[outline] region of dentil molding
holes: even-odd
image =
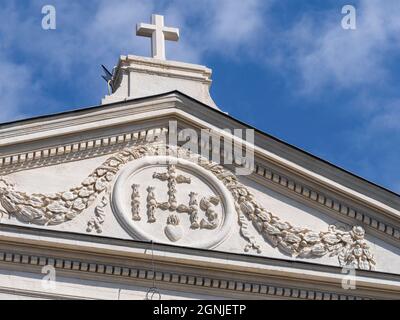
[[[24,253],[0,250],[0,262],[3,266],[7,266],[15,270],[16,266],[26,267],[27,266],[34,268],[46,266],[53,266],[58,271],[77,273],[83,277],[93,275],[100,275],[104,280],[104,277],[109,277],[115,280],[115,277],[122,279],[126,285],[128,280],[143,281],[147,281],[149,286],[154,284],[155,280],[160,285],[173,285],[175,289],[186,291],[195,288],[209,290],[214,290],[213,294],[220,294],[224,296],[228,293],[245,294],[243,295],[251,294],[252,299],[256,297],[262,298],[271,297],[287,299],[291,298],[295,299],[318,300],[368,300],[372,298],[355,294],[336,293],[333,290],[327,291],[312,289],[303,289],[282,285],[277,285],[268,283],[248,282],[235,279],[228,279],[217,276],[203,276],[205,275],[174,271],[154,270],[139,267],[133,268],[117,264],[106,264],[90,260],[61,258],[49,255],[37,255]],[[41,269],[36,269],[38,273]]]

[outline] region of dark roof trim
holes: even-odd
[[[41,120],[54,117],[68,115],[76,113],[89,111],[99,109],[99,108],[110,107],[121,104],[127,102],[138,102],[156,98],[164,96],[171,94],[176,93],[183,95],[201,104],[201,102],[182,93],[179,91],[176,90],[168,92],[149,96],[139,98],[129,99],[102,105],[99,105],[74,109],[68,111],[58,112],[51,114],[46,114],[29,118],[21,119],[13,121],[8,122],[0,123],[0,129],[17,124],[21,124],[25,122],[29,122],[37,120]]]
[[[76,113],[89,111],[121,104],[126,103],[144,101],[169,95],[172,94],[177,94],[199,104],[213,112],[237,122],[242,125],[254,130],[258,133],[300,152],[307,156],[315,159],[323,163],[333,167],[372,186],[376,187],[400,198],[400,194],[368,180],[330,162],[314,155],[308,152],[267,133],[260,130],[221,111],[211,107],[200,101],[177,90],[144,97],[124,100],[107,104],[88,107],[57,113],[45,115],[24,119],[3,123],[0,124],[0,130],[6,127],[27,122],[55,117],[58,116],[68,115]]]

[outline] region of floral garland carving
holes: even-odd
[[[249,243],[245,249],[247,251],[252,248],[260,252],[260,247],[249,231],[248,221],[252,223],[256,230],[270,243],[285,253],[300,258],[311,258],[326,256],[337,256],[341,266],[352,266],[359,269],[374,270],[375,260],[364,238],[365,232],[361,226],[355,226],[349,231],[338,230],[335,226],[329,226],[328,230],[319,232],[300,227],[293,226],[288,222],[283,221],[261,206],[256,200],[254,196],[244,185],[240,183],[235,175],[223,167],[195,154],[189,154],[186,149],[153,144],[147,145],[139,145],[127,148],[107,160],[82,182],[80,186],[67,191],[50,195],[38,194],[29,195],[23,192],[17,191],[11,183],[0,177],[0,203],[5,212],[24,222],[41,225],[55,225],[73,219],[92,204],[97,197],[109,188],[116,174],[126,163],[148,155],[172,155],[195,161],[204,168],[212,172],[218,179],[222,181],[231,193],[235,202],[241,234]]]

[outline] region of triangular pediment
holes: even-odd
[[[187,139],[179,136],[180,130],[186,130],[186,134],[197,133],[201,138],[201,130],[208,129],[211,136],[229,137],[227,129],[253,129],[218,110],[209,107],[175,90],[169,93],[8,124],[0,125],[0,144],[2,151],[0,159],[2,224],[10,228],[20,228],[25,235],[46,232],[55,233],[46,240],[46,245],[67,241],[71,232],[85,238],[82,247],[92,243],[120,240],[134,243],[149,242],[179,248],[209,250],[222,255],[227,253],[247,256],[250,260],[263,258],[297,262],[306,265],[322,265],[334,267],[354,266],[359,269],[396,274],[396,266],[387,262],[398,258],[399,218],[399,196],[389,192],[259,131],[254,131],[254,143],[230,136],[235,145],[249,148],[253,163],[244,162],[233,153],[230,160],[223,143],[210,146],[209,160],[202,151],[200,141],[198,150],[187,150]],[[214,163],[212,154],[219,154],[222,164]],[[177,147],[169,141],[174,134],[178,139]],[[248,174],[240,174],[238,169],[251,169]]]

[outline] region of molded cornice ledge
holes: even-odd
[[[169,61],[142,57],[131,55],[126,56],[121,56],[115,70],[115,74],[112,83],[113,93],[105,97],[102,101],[103,104],[137,98],[146,97],[157,94],[178,90],[200,101],[210,107],[218,109],[210,95],[211,78],[212,70],[204,66],[174,61]]]
[[[167,109],[174,109],[178,100],[177,93],[170,93],[142,99],[137,99],[123,103],[119,102],[103,106],[98,106],[80,110],[76,110],[58,114],[28,119],[7,124],[0,125],[0,148],[10,145],[47,139],[77,133],[82,133],[97,129],[101,129],[132,122],[158,118],[162,109],[165,115],[172,113]]]
[[[22,232],[17,237],[15,228],[3,226],[0,232],[0,264],[3,268],[21,266],[25,272],[37,272],[38,267],[48,264],[52,265],[65,276],[78,273],[81,279],[90,279],[96,273],[106,277],[102,279],[107,282],[107,276],[114,281],[119,277],[125,284],[142,281],[141,285],[150,285],[150,280],[156,279],[162,288],[186,291],[190,285],[192,289],[207,289],[209,294],[225,297],[240,295],[235,297],[259,298],[268,295],[284,298],[323,299],[353,299],[379,297],[383,299],[395,299],[400,293],[400,277],[397,275],[357,270],[356,279],[356,290],[344,290],[341,286],[343,275],[340,268],[302,262],[293,262],[282,260],[188,248],[132,241],[63,233],[52,231],[43,231],[41,236]],[[156,267],[156,272],[151,271],[152,259]]]

